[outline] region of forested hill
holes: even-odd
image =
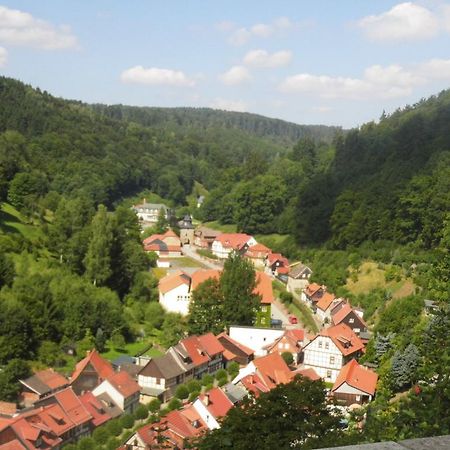
[[[299,195],[295,233],[300,242],[323,242],[329,240],[337,247],[357,246],[365,241],[389,240],[399,243],[415,242],[427,249],[437,245],[442,236],[443,225],[450,209],[450,89],[426,100],[382,118],[378,124],[369,123],[340,137],[335,144],[335,157],[328,170],[313,177]]]
[[[103,115],[110,118],[135,122],[146,126],[178,129],[178,128],[203,130],[215,128],[241,130],[262,138],[269,138],[278,143],[291,145],[303,138],[309,138],[330,143],[335,135],[342,128],[338,127],[319,125],[301,125],[277,119],[270,118],[255,114],[239,112],[233,112],[208,108],[198,108],[180,107],[172,108],[150,107],[137,107],[121,105],[113,105],[109,106],[98,104],[92,106],[92,108]]]

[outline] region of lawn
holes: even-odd
[[[305,327],[309,331],[313,333],[318,333],[319,329],[314,319],[311,311],[308,306],[304,304],[300,301],[294,299],[293,303],[289,305],[289,311],[296,316],[299,320]]]
[[[204,265],[197,261],[188,257],[184,256],[182,257],[174,258],[170,260],[172,266],[175,267],[181,267],[202,268],[205,266]]]
[[[283,243],[283,241],[290,235],[286,235],[274,233],[272,234],[266,234],[268,235],[258,234],[254,235],[254,237],[257,241],[270,248],[275,248],[281,244]]]
[[[6,234],[11,233],[20,234],[24,237],[32,241],[40,238],[44,238],[42,231],[39,227],[29,224],[25,218],[11,205],[7,203],[2,203],[0,210],[0,231],[2,231]]]
[[[224,224],[226,225],[221,224],[217,221],[213,221],[211,222],[207,222],[203,224],[203,226],[220,231],[224,233],[236,233],[237,231],[237,226],[234,224]]]
[[[114,349],[108,341],[107,345],[108,349],[100,355],[109,360],[112,361],[122,355],[135,356],[145,350],[145,348],[149,346],[149,342],[139,342],[130,343],[126,344],[123,349]],[[154,357],[163,355],[161,354],[163,353],[153,347],[144,353],[147,355]]]

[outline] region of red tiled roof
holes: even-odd
[[[223,332],[216,337],[219,339],[224,339],[231,343],[231,344],[235,346],[248,356],[250,356],[254,354],[254,350],[253,350],[246,346],[233,339],[228,335],[224,332]]]
[[[185,348],[189,355],[194,365],[198,366],[208,362],[210,359],[201,345],[199,341],[197,336],[190,336],[180,341],[180,342]]]
[[[78,397],[71,388],[67,388],[52,395],[67,415],[68,415],[69,419],[77,425],[80,425],[85,423],[92,419],[92,417],[83,405]]]
[[[141,390],[137,382],[125,371],[120,371],[111,376],[106,379],[125,399],[135,394]]]
[[[290,268],[286,266],[281,266],[276,268],[276,272],[279,274],[288,274],[290,270]]]
[[[269,392],[270,389],[266,386],[259,376],[255,374],[251,374],[242,378],[240,381],[245,388],[250,392],[254,394],[257,398],[258,397],[260,393],[261,393]]]
[[[328,309],[335,299],[335,295],[328,292],[325,292],[317,303],[317,308],[322,309],[320,310],[325,311]]]
[[[309,297],[313,296],[316,292],[322,288],[321,286],[316,283],[310,283],[305,289],[305,294]]]
[[[224,248],[240,249],[252,238],[249,235],[241,233],[224,233],[216,237],[216,241],[220,242]]]
[[[79,397],[81,402],[89,413],[93,418],[92,422],[95,427],[99,426],[111,419],[111,416],[105,411],[101,402],[90,392],[86,392]]]
[[[282,266],[289,266],[289,262],[287,258],[285,257],[280,253],[272,253],[268,255],[268,260],[270,264],[271,265],[278,261],[280,262]]]
[[[285,334],[293,338],[294,340],[299,341],[303,341],[305,337],[305,333],[303,329],[288,329],[290,330],[286,330]]]
[[[346,303],[343,307],[332,316],[332,323],[336,325],[340,323],[353,311],[354,311],[356,315],[363,324],[366,325],[364,321],[348,303]]]
[[[200,344],[206,351],[210,356],[214,356],[218,354],[223,353],[225,349],[217,338],[213,333],[207,333],[207,334],[199,336],[198,339],[200,343]]]
[[[199,398],[204,403],[208,398],[207,408],[212,414],[216,418],[224,417],[233,406],[233,404],[226,395],[220,388],[216,387],[203,394],[200,395]]]
[[[313,381],[316,381],[321,379],[321,377],[317,374],[315,370],[311,368],[300,368],[302,369],[298,369],[293,372],[296,375],[301,375],[310,379]]]
[[[344,356],[347,356],[354,353],[358,351],[363,351],[365,347],[363,343],[360,338],[356,335],[352,329],[342,322],[341,324],[330,327],[321,331],[320,336],[327,336],[331,338],[333,342]]]
[[[0,450],[27,450],[27,449],[23,444],[22,445],[18,439],[14,439],[14,440],[8,442],[4,444],[0,444]]]
[[[208,269],[202,269],[194,272],[191,276],[191,286],[190,290],[192,291],[196,289],[198,285],[209,279],[213,278],[218,279],[220,278],[221,271],[220,270]]]
[[[86,357],[76,364],[76,368],[72,375],[71,380],[71,384],[75,381],[89,364],[93,367],[101,379],[105,379],[113,374],[114,370],[111,364],[106,360],[100,356],[96,349],[91,350]]]
[[[52,390],[63,387],[69,384],[69,381],[64,377],[52,369],[48,369],[37,372],[34,376],[38,377],[40,381],[49,386]]]
[[[292,377],[291,371],[282,357],[277,353],[271,353],[267,355],[256,359],[252,362],[257,369],[257,373],[268,388],[271,389],[279,384],[289,382]]]
[[[346,383],[350,386],[366,393],[370,395],[374,395],[378,379],[378,375],[373,371],[358,364],[356,360],[353,359],[343,367],[340,372],[332,389],[333,392],[338,389],[342,384]]]
[[[272,284],[272,280],[266,273],[260,272],[256,272],[256,286],[253,293],[261,295],[261,304],[268,304],[273,303],[274,299]]]
[[[271,249],[262,244],[258,243],[254,245],[249,247],[244,255],[250,258],[263,258],[270,254],[271,253]]]
[[[187,274],[180,270],[176,271],[176,272],[169,274],[161,279],[159,282],[159,291],[164,294],[170,291],[183,284],[190,286],[190,278]]]

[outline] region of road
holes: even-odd
[[[220,270],[224,269],[222,265],[218,263],[214,263],[208,259],[205,258],[201,256],[196,252],[195,248],[191,248],[191,246],[189,245],[185,245],[182,247],[182,251],[184,255],[196,261],[210,269]]]

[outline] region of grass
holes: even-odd
[[[198,267],[200,268],[204,267],[201,263],[195,260],[185,256],[176,258],[170,260],[171,264],[176,267],[189,267],[194,268]]]
[[[234,224],[224,224],[226,225],[221,224],[217,221],[213,221],[211,222],[207,222],[203,224],[206,227],[220,231],[224,233],[236,233],[237,231],[237,226]]]
[[[283,243],[283,242],[289,235],[273,233],[274,234],[269,234],[265,235],[261,234],[254,235],[254,236],[257,241],[270,248],[275,248],[281,244]]]
[[[22,235],[23,237],[32,241],[37,239],[44,238],[41,228],[29,223],[24,216],[11,205],[7,203],[2,203],[0,210],[0,230],[6,234],[12,233]]]
[[[155,267],[151,269],[152,274],[159,280],[163,278],[163,277],[167,275],[167,270],[168,269]]]
[[[123,355],[135,356],[143,351],[149,344],[148,340],[147,342],[136,342],[125,344],[124,349],[114,349],[110,343],[107,343],[107,351],[103,352],[101,355],[105,358],[111,361]],[[146,355],[154,357],[162,355],[162,352],[154,348],[152,348],[145,352]]]
[[[314,319],[311,311],[308,306],[304,304],[299,301],[294,299],[293,303],[289,304],[289,311],[296,316],[299,320],[310,332],[314,333],[318,333],[319,329]]]
[[[407,296],[415,292],[415,286],[411,279],[403,277],[402,279],[398,281],[394,280],[387,282],[385,278],[386,270],[382,268],[378,267],[378,263],[368,261],[361,264],[358,270],[358,275],[356,280],[348,279],[345,286],[353,295],[365,294],[377,288],[385,289],[391,292],[394,298],[399,298]],[[390,266],[386,266],[387,269]]]

